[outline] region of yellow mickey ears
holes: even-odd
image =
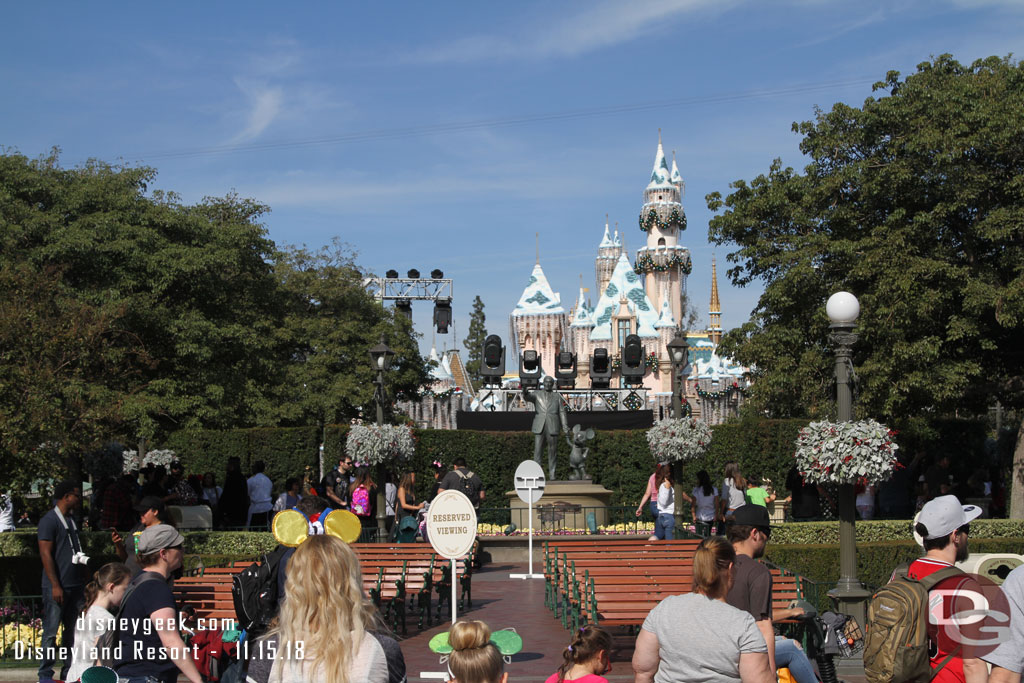
[[[360,536],[362,529],[361,523],[358,517],[350,511],[344,510],[334,510],[327,516],[323,526],[326,533],[341,539],[348,544],[355,542]]]
[[[275,539],[281,544],[288,547],[296,547],[306,540],[310,533],[317,534],[326,533],[341,539],[346,543],[352,543],[359,537],[361,530],[361,524],[357,516],[347,510],[333,510],[324,519],[312,524],[302,513],[293,509],[280,511],[273,517],[272,530]]]

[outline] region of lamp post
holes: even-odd
[[[683,373],[688,361],[688,341],[685,333],[677,331],[673,339],[666,345],[668,350],[672,368],[671,384],[672,388],[672,413],[674,418],[679,419],[683,417],[682,412],[681,394],[683,385]]]
[[[860,312],[859,303],[855,296],[847,292],[837,292],[830,297],[826,306],[826,311],[831,322],[829,340],[835,351],[835,370],[837,386],[837,420],[843,422],[852,421],[853,417],[850,372],[852,365],[852,348],[858,339],[855,322]],[[855,617],[861,626],[865,623],[864,603],[870,595],[857,578],[856,572],[855,517],[855,492],[853,483],[840,484],[839,497],[840,537],[840,578],[835,588],[828,594],[839,602],[839,610]]]
[[[372,366],[376,372],[374,399],[376,403],[376,424],[381,427],[384,423],[384,405],[386,398],[386,394],[384,386],[384,373],[390,369],[395,354],[385,343],[385,337],[382,333],[380,342],[369,350]],[[382,463],[378,468],[377,476],[378,480],[377,505],[378,539],[386,538],[386,517],[385,487],[386,469]]]
[[[672,391],[672,417],[676,419],[683,419],[681,396],[684,385],[683,376],[688,364],[688,344],[686,334],[678,329],[672,340],[666,345],[668,350],[672,369],[671,383]],[[676,507],[675,511],[676,525],[682,528],[683,520],[681,505],[683,498],[681,463],[677,462],[673,465],[673,473],[676,481],[675,492]]]

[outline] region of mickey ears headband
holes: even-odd
[[[326,534],[334,536],[349,544],[357,540],[361,532],[361,523],[357,516],[346,510],[333,510],[328,508],[311,519],[296,509],[283,510],[274,516],[272,524],[272,531],[275,538],[280,544],[289,547],[297,547],[310,536]]]
[[[490,642],[495,645],[503,657],[509,657],[521,651],[523,647],[523,642],[521,637],[513,628],[492,632]],[[431,651],[437,654],[448,655],[454,650],[449,642],[449,632],[445,631],[437,634],[430,639],[428,646]]]

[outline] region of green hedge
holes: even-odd
[[[787,523],[772,528],[772,544],[839,544],[839,521],[834,521]],[[892,541],[907,541],[913,539],[909,520],[873,520],[871,521],[858,521],[855,526],[857,543]],[[971,522],[971,537],[979,539],[1024,539],[1024,520],[988,519],[979,519]]]
[[[764,559],[815,581],[833,584],[839,579],[839,545],[779,544],[773,542],[768,545]],[[922,553],[921,549],[913,540],[866,543],[857,543],[858,580],[870,586],[876,587],[886,584],[892,572],[898,565],[917,559]],[[1001,553],[1024,554],[1024,538],[970,538],[969,548],[972,553]],[[975,529],[972,521],[972,534]]]
[[[302,476],[308,466],[313,479],[318,475],[319,443],[324,442],[324,467],[332,467],[343,453],[349,425],[331,425],[327,427],[268,428],[220,431],[208,430],[182,431],[172,434],[164,446],[176,450],[190,474],[213,471],[222,484],[228,456],[239,456],[246,474],[255,460],[262,459],[267,463],[267,472],[279,490],[288,476]],[[436,459],[448,465],[461,455],[481,477],[488,492],[487,507],[506,507],[513,472],[520,462],[533,456],[533,435],[528,432],[484,432],[464,430],[414,430],[418,451],[408,466],[418,473],[418,495],[424,497],[433,481],[428,463]],[[682,465],[681,483],[688,487],[695,486],[697,470],[707,469],[717,486],[727,461],[736,459],[744,473],[771,479],[781,497],[785,497],[785,476],[791,466],[795,439],[808,420],[763,420],[747,418],[714,426],[712,443],[706,456]],[[654,464],[646,440],[645,430],[603,431],[598,424],[598,435],[590,444],[587,472],[599,483],[613,491],[612,505],[635,505],[641,497]],[[968,471],[985,457],[985,423],[965,420],[938,420],[925,429],[912,424],[896,438],[908,454],[922,450],[934,454],[952,451],[955,469]],[[568,475],[570,448],[563,437],[558,442],[558,476]]]

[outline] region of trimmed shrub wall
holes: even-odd
[[[287,477],[304,475],[308,466],[312,481],[319,476],[319,443],[324,442],[324,468],[332,468],[343,453],[349,425],[331,425],[327,427],[269,428],[219,431],[208,430],[184,431],[173,433],[164,446],[176,450],[190,475],[213,471],[221,485],[229,456],[238,456],[247,475],[254,461],[264,459],[277,494]],[[506,492],[512,489],[512,473],[520,462],[533,456],[533,435],[528,432],[484,432],[464,430],[413,430],[418,450],[408,466],[417,473],[418,498],[425,496],[433,482],[429,463],[435,459],[449,466],[455,457],[465,457],[471,469],[480,475],[489,494],[484,507],[507,507]],[[716,486],[720,486],[725,462],[736,459],[745,474],[771,479],[781,499],[785,497],[785,476],[791,466],[795,437],[808,420],[767,420],[743,419],[714,426],[711,446],[705,457],[682,465],[681,483],[688,489],[696,484],[696,472],[706,468]],[[586,471],[599,483],[613,491],[612,505],[637,505],[654,466],[644,430],[602,431],[598,425],[597,437],[591,442]],[[954,469],[966,472],[985,458],[985,426],[982,422],[962,420],[940,420],[927,433],[911,429],[896,438],[908,455],[921,450],[933,456],[950,450]],[[563,437],[558,440],[558,477],[568,476],[570,448]]]

